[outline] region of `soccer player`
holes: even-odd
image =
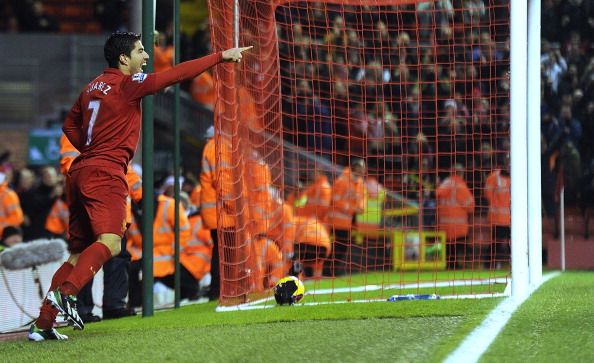
[[[62,313],[68,322],[77,329],[84,329],[84,324],[76,310],[75,297],[79,291],[110,258],[120,252],[120,241],[126,229],[126,200],[128,193],[126,178],[127,167],[134,154],[140,133],[141,119],[140,102],[143,96],[153,94],[173,84],[190,79],[221,62],[241,62],[242,53],[252,47],[234,48],[182,63],[162,72],[149,74],[143,73],[142,68],[149,58],[138,34],[117,32],[111,35],[104,45],[104,55],[109,67],[84,88],[64,121],[63,130],[68,139],[80,153],[70,167],[69,199],[71,203],[68,240],[70,257],[54,274],[47,297],[41,307],[39,318],[30,328],[29,339],[34,341],[53,340],[66,340],[66,336],[52,329],[57,313]]]

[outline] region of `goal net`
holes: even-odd
[[[306,303],[431,296],[502,295],[510,274],[509,197],[509,0],[468,0],[412,1],[398,0],[338,1],[243,0],[237,1],[209,0],[211,34],[214,51],[234,47],[236,34],[240,46],[254,45],[241,64],[226,64],[216,69],[218,100],[215,115],[219,184],[219,214],[232,221],[219,231],[221,266],[221,305],[272,306],[270,289],[276,280],[291,273],[298,264],[306,287]]]

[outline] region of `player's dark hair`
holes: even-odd
[[[110,68],[118,68],[119,60],[120,55],[124,54],[131,57],[131,53],[135,46],[135,43],[141,39],[141,35],[131,32],[114,32],[106,41],[104,47],[104,56]]]

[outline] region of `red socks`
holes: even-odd
[[[49,290],[52,291],[59,287],[62,294],[69,295],[77,295],[79,291],[86,283],[90,281],[98,270],[112,257],[111,252],[107,246],[99,242],[95,242],[87,248],[81,253],[75,267],[66,261],[54,274]],[[45,299],[40,309],[40,314],[35,324],[40,329],[46,330],[51,329],[58,313],[57,309],[53,308]]]
[[[75,266],[69,276],[59,287],[62,294],[76,296],[82,287],[88,283],[104,264],[106,262],[112,257],[111,252],[107,246],[100,242],[94,242],[81,253]]]
[[[36,322],[36,326],[40,329],[46,330],[51,329],[58,313],[59,312],[48,303],[44,301],[40,309],[40,314],[38,319]],[[53,290],[63,283],[73,270],[73,266],[69,262],[65,262],[53,275],[49,291]]]

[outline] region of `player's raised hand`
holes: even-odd
[[[223,59],[223,61],[228,62],[234,62],[238,63],[241,62],[242,57],[242,53],[253,48],[253,46],[247,46],[249,47],[245,47],[233,48],[223,51],[222,55]]]

